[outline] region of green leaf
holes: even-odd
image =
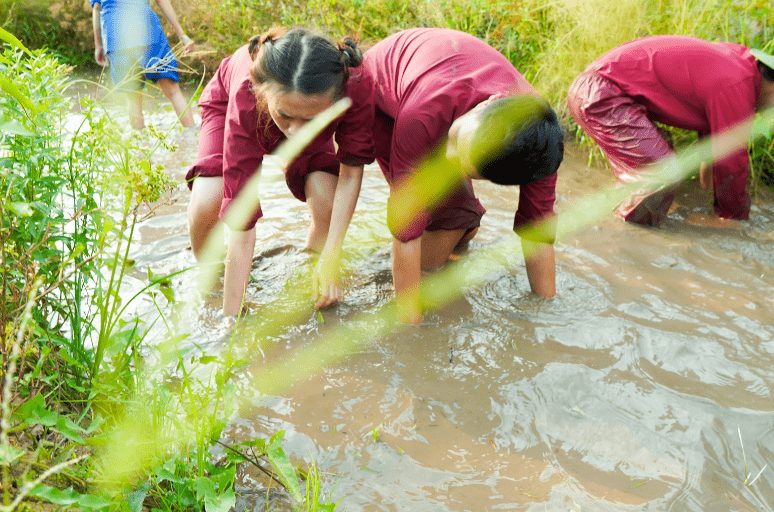
[[[31,55],[31,53],[16,36],[5,30],[0,27],[0,40],[1,40],[23,51],[29,55]]]
[[[218,357],[216,356],[212,356],[204,355],[206,356],[201,356],[198,361],[202,364],[207,364],[218,361]]]
[[[30,98],[23,94],[21,90],[10,80],[0,75],[0,89],[1,89],[16,100],[23,108],[29,112],[36,113],[38,111],[36,107],[32,102]]]
[[[156,474],[158,483],[165,481],[176,483],[180,483],[184,480],[177,476],[176,471],[176,465],[175,460],[171,459],[165,462],[161,467],[156,470]]]
[[[8,202],[5,207],[9,211],[19,217],[28,217],[32,215],[33,211],[29,203],[21,202]]]
[[[294,499],[299,502],[303,500],[298,479],[295,470],[281,444],[285,433],[284,430],[280,430],[271,437],[266,452],[267,458],[277,474],[278,478],[283,484]]]
[[[0,466],[9,466],[22,456],[25,452],[25,450],[9,445],[2,445],[0,448]]]
[[[228,512],[236,505],[236,496],[234,491],[230,490],[218,496],[205,498],[205,508],[206,512]]]
[[[140,487],[126,496],[126,500],[127,504],[132,512],[141,512],[142,510],[143,504],[148,494],[150,486],[147,482]]]
[[[78,444],[85,444],[85,440],[80,434],[84,432],[84,430],[70,419],[64,416],[59,416],[59,417],[54,428],[66,438]]]
[[[40,484],[31,491],[29,495],[56,505],[67,506],[77,504],[81,495],[78,492],[71,488],[65,490],[61,490],[56,488],[41,484]]]
[[[8,133],[14,135],[28,137],[35,136],[36,134],[29,130],[16,120],[10,119],[12,120],[4,120],[0,121],[0,132]]]
[[[50,427],[56,425],[59,418],[58,414],[50,410],[46,407],[44,398],[41,394],[37,394],[19,407],[14,413],[14,417],[23,422],[30,425],[37,424]]]
[[[210,478],[206,477],[200,477],[195,480],[194,485],[194,489],[196,493],[197,499],[201,501],[209,498],[212,499],[217,498],[216,485]]]
[[[99,510],[104,509],[110,506],[111,504],[110,500],[94,495],[90,494],[81,494],[78,499],[78,505],[81,510]]]

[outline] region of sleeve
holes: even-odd
[[[749,158],[746,142],[743,147],[727,157],[712,164],[713,174],[714,208],[717,215],[722,218],[743,220],[748,218],[751,200],[747,190],[747,184],[749,173]],[[750,80],[745,80],[732,87],[718,88],[706,104],[706,113],[710,128],[710,134],[714,136],[754,116],[757,97],[754,83]]]
[[[556,235],[556,224],[554,215],[555,193],[558,172],[533,182],[520,186],[519,204],[514,219],[514,231],[522,238],[537,242],[548,243],[554,243]],[[539,227],[533,226],[536,222],[548,220]]]
[[[390,158],[390,175],[391,191],[387,207],[387,224],[394,237],[403,242],[408,242],[421,236],[431,219],[430,212],[421,206],[424,200],[432,191],[413,190],[400,193],[401,184],[414,175],[416,167],[422,162],[423,158],[429,155],[448,131],[451,122],[446,122],[437,113],[445,110],[435,110],[426,108],[404,108],[395,122]],[[430,113],[435,111],[436,115]]]
[[[245,80],[240,84],[238,89],[230,97],[226,115],[224,134],[223,163],[224,194],[219,216],[223,218],[231,203],[238,195],[244,186],[253,176],[257,172],[263,157],[266,152],[258,137],[258,116],[255,97],[250,86],[249,80]],[[251,213],[247,223],[241,226],[229,226],[234,229],[245,230],[251,229],[263,214],[259,204]]]
[[[347,96],[352,100],[352,105],[344,114],[336,129],[335,139],[338,145],[337,158],[342,164],[355,166],[368,164],[374,161],[375,155],[373,136],[373,130],[375,109],[373,80],[363,67],[354,70],[347,83]]]

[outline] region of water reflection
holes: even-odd
[[[506,256],[512,268],[428,317],[422,327],[405,330],[365,346],[352,356],[299,384],[280,397],[264,398],[228,428],[225,435],[235,441],[285,428],[288,450],[299,459],[317,462],[326,474],[326,485],[347,510],[766,510],[774,501],[774,469],[768,468],[751,488],[744,485],[745,457],[751,473],[774,461],[774,324],[771,313],[774,308],[774,201],[769,193],[758,198],[751,221],[738,232],[695,227],[683,222],[693,211],[706,212],[706,193],[688,185],[680,196],[680,204],[662,230],[626,226],[611,217],[558,245],[558,298],[547,301],[530,296],[520,253]],[[363,311],[376,311],[391,298],[389,234],[384,225],[386,190],[378,169],[369,167],[347,247],[358,263],[351,265],[350,293],[340,306],[324,313],[324,325],[311,313],[249,353],[250,358],[280,358]],[[302,250],[308,221],[307,209],[286,191],[277,163],[269,163],[261,197],[266,217],[260,222],[249,301],[256,312],[269,303],[282,315],[281,297],[288,278],[309,265],[309,255]],[[145,267],[160,275],[193,265],[184,223],[187,192],[181,185],[170,204],[140,226],[140,239],[132,255],[139,273],[132,286],[140,288]],[[470,254],[507,236],[516,199],[514,191],[486,184],[477,188],[488,211],[478,239],[471,244]],[[606,172],[584,168],[583,159],[571,153],[560,171],[559,205],[589,194],[610,181]],[[224,342],[224,324],[215,307],[205,308],[191,328],[190,342],[216,351]],[[179,150],[157,156],[179,178],[195,155],[195,132],[178,134]],[[245,507],[265,508],[263,494],[251,501],[261,480],[247,472],[239,479]],[[173,280],[176,294],[190,293],[192,276],[185,274]],[[172,127],[171,111],[155,110],[148,122]],[[270,502],[282,507],[281,497]]]

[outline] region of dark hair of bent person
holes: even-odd
[[[530,183],[555,173],[563,159],[564,145],[564,135],[555,112],[545,100],[533,95],[519,95],[504,98],[496,101],[485,109],[471,145],[471,160],[480,176],[495,183],[503,185],[521,185]]]
[[[757,64],[759,71],[764,79],[771,82],[774,82],[774,69],[771,68],[759,61]]]
[[[344,94],[350,68],[357,67],[363,62],[362,54],[355,41],[350,38],[344,38],[337,44],[322,36],[303,28],[297,28],[287,31],[280,27],[274,27],[264,34],[251,38],[248,48],[254,62],[251,71],[252,80],[259,85],[276,85],[286,92],[296,92],[306,95],[320,94],[331,91],[335,100]]]

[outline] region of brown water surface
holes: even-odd
[[[257,399],[224,433],[232,441],[286,429],[286,445],[294,458],[317,462],[325,474],[324,485],[343,510],[477,511],[514,510],[770,510],[774,503],[774,257],[774,198],[767,192],[755,199],[750,221],[733,231],[694,226],[683,220],[694,214],[711,214],[711,196],[691,182],[683,187],[675,210],[661,229],[641,229],[605,215],[595,227],[557,243],[558,296],[549,301],[531,297],[520,253],[507,255],[516,270],[503,270],[481,288],[467,289],[461,298],[444,309],[428,314],[422,326],[364,343],[357,352],[274,397]],[[391,299],[389,233],[384,225],[387,186],[377,168],[370,166],[346,245],[355,260],[349,292],[343,303],[324,313],[324,324],[311,312],[247,354],[261,366],[314,343],[318,334],[345,323],[361,311],[375,311]],[[310,259],[303,249],[308,220],[307,208],[288,192],[276,162],[267,163],[261,198],[265,215],[258,225],[254,269],[247,299],[255,313],[282,294],[287,280]],[[185,209],[188,193],[182,184],[171,203],[141,225],[133,256],[142,272],[148,265],[157,275],[193,265],[187,239]],[[512,234],[509,230],[518,197],[517,190],[477,182],[476,189],[488,212],[467,257]],[[580,152],[571,147],[559,175],[558,208],[576,201],[613,182],[608,170],[587,168]],[[217,352],[226,338],[215,298],[191,321],[191,342]],[[178,179],[196,155],[196,132],[176,133],[179,150],[156,155]],[[161,127],[175,125],[167,106],[155,109],[148,119]],[[175,291],[182,296],[193,288],[191,273],[174,280]],[[248,473],[239,487],[246,496],[262,492]],[[748,482],[768,463],[759,479],[751,487]],[[277,307],[269,316],[282,316]]]

